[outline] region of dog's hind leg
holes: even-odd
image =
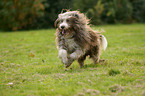
[[[84,60],[86,59],[86,55],[83,56],[79,58],[78,57],[78,61],[80,68],[84,67]]]
[[[96,54],[98,55],[94,55],[92,58],[94,64],[99,63],[100,57],[100,55]]]
[[[91,56],[91,57],[93,61],[94,64],[99,63],[100,58],[100,54],[101,52],[100,51],[100,47],[99,47],[95,50],[97,51],[93,53],[96,53]]]

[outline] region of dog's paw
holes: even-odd
[[[67,68],[72,64],[67,64],[66,66],[65,64],[65,68]]]
[[[68,59],[66,58],[64,59],[62,59],[63,64],[67,65],[68,63]]]
[[[72,53],[71,55],[70,53],[70,58],[75,59],[77,58],[77,54],[76,53]]]
[[[65,64],[66,69],[67,68],[73,63],[74,59],[68,58],[68,62],[69,63]]]

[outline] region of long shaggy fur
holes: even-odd
[[[91,29],[89,25],[89,21],[84,14],[79,12],[80,11],[67,11],[67,12],[59,14],[58,17],[59,18],[55,21],[56,31],[56,40],[57,48],[59,52],[59,57],[65,65],[65,67],[69,67],[73,62],[75,60],[77,60],[81,68],[82,67],[84,66],[84,61],[86,58],[86,56],[90,56],[94,63],[99,63],[101,47],[102,46],[104,50],[106,49],[107,45],[107,41],[105,37],[98,32],[95,31]]]

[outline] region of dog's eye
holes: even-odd
[[[65,21],[69,22],[71,20],[68,19]]]
[[[60,22],[63,22],[63,20],[60,20]]]

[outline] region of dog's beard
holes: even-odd
[[[64,37],[69,38],[73,37],[74,33],[71,29],[63,29],[62,28],[61,33]]]

